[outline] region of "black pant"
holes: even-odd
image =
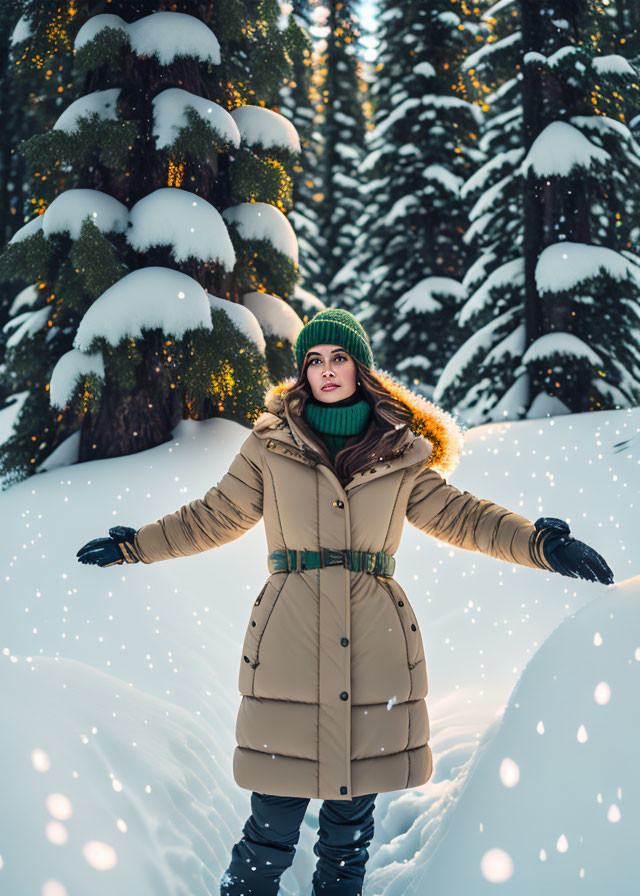
[[[275,896],[278,892],[281,875],[292,864],[300,834],[300,829],[310,798],[286,797],[251,792],[251,813],[243,828],[243,838],[233,846],[231,862],[221,880],[220,896]],[[318,859],[313,878],[313,896],[360,896],[368,853],[367,848],[374,834],[373,810],[377,793],[355,797],[351,800],[324,800],[319,813],[319,838],[312,850]]]

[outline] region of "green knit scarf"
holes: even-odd
[[[305,417],[309,425],[320,434],[327,446],[332,460],[334,460],[337,452],[343,448],[348,438],[361,432],[367,427],[372,410],[371,406],[368,401],[363,399],[351,405],[339,407],[333,407],[328,403],[324,405],[308,400],[304,410]]]

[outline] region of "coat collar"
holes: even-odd
[[[442,475],[448,475],[457,467],[464,438],[464,431],[450,414],[424,397],[406,387],[385,371],[375,368],[371,371],[391,393],[411,410],[412,418],[409,424],[400,425],[404,432],[392,455],[383,459],[373,458],[370,467],[355,474],[351,482],[360,482],[365,477],[369,480],[385,473],[422,461]],[[259,437],[268,440],[266,446],[313,466],[318,462],[317,452],[307,441],[304,434],[296,424],[295,416],[287,416],[284,405],[283,395],[296,381],[296,377],[290,377],[271,386],[265,394],[264,405],[267,410],[261,414],[254,424],[253,431]]]

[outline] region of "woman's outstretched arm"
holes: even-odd
[[[489,500],[476,497],[467,491],[461,491],[449,483],[434,469],[426,467],[419,473],[409,498],[406,516],[410,523],[425,532],[456,547],[484,553],[495,558],[525,566],[555,571],[544,557],[541,543],[544,536],[529,519]]]
[[[140,562],[149,563],[196,554],[222,545],[238,538],[261,519],[263,512],[263,482],[260,461],[260,445],[256,435],[250,434],[242,444],[239,451],[221,480],[207,491],[203,498],[198,498],[156,521],[142,526],[131,541],[120,542],[119,546],[127,563]]]

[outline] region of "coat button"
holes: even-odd
[[[340,695],[340,699],[344,701],[348,700],[348,694],[346,691],[342,691]]]
[[[333,506],[335,506],[339,508],[343,508],[344,507],[344,503],[340,500],[337,500],[333,502]]]
[[[253,628],[254,627],[256,626],[256,622],[252,620],[251,624]]]
[[[411,627],[412,631],[416,631],[416,627],[415,624],[412,624]]]
[[[340,794],[342,795],[346,795],[348,791],[348,788],[345,786],[341,786],[340,789]]]
[[[250,658],[245,655],[243,658],[245,662],[249,663],[250,662]]]
[[[398,606],[404,606],[404,601],[400,600],[398,602]]]
[[[342,637],[340,642],[343,647],[346,647],[349,643],[349,642],[348,638],[344,637]]]

